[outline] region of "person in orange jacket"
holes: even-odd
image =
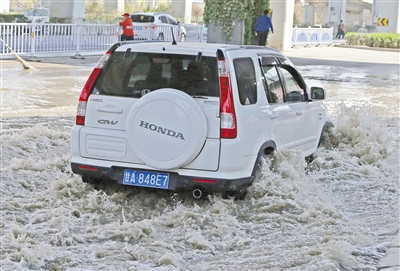
[[[125,13],[121,16],[124,16],[124,20],[118,24],[123,27],[123,33],[121,36],[121,41],[129,40],[133,40],[134,39],[134,35],[132,19],[130,17],[129,13]]]

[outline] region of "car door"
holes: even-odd
[[[293,140],[288,147],[302,150],[305,155],[310,155],[315,149],[319,136],[318,131],[319,123],[318,107],[316,102],[312,102],[308,97],[306,84],[301,76],[293,66],[284,64],[276,66],[281,76],[285,94],[285,102],[295,114],[295,125],[296,127]]]
[[[275,57],[271,55],[264,55],[259,57],[259,62],[262,74],[265,94],[268,101],[267,116],[272,140],[276,143],[278,149],[283,149],[292,148],[292,143],[295,138],[297,116],[293,108],[286,103],[284,85],[278,67],[279,63]]]

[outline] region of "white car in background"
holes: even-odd
[[[49,23],[50,19],[50,9],[48,8],[32,8],[34,9],[30,9],[24,13],[24,15],[30,22],[35,23]]]
[[[174,33],[175,39],[184,42],[186,37],[186,30],[174,17],[169,14],[161,12],[136,12],[131,14],[131,18],[133,23],[134,29],[135,40],[172,40],[172,33],[171,26]]]

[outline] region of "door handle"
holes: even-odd
[[[122,109],[114,107],[96,107],[96,110],[101,112],[114,113],[122,113],[123,111]]]
[[[272,112],[270,115],[270,118],[273,119],[278,118],[278,114],[276,112]]]
[[[296,111],[296,115],[302,115],[302,112],[300,111]]]

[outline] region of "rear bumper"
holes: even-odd
[[[164,172],[170,174],[168,190],[183,190],[192,191],[195,189],[200,189],[206,192],[224,193],[225,192],[237,192],[247,188],[252,179],[252,176],[246,178],[234,179],[218,179],[204,178],[197,176],[184,176],[171,172]],[[142,169],[133,168],[111,167],[101,167],[72,162],[71,166],[73,173],[100,181],[103,180],[110,180],[122,185],[123,177],[125,169],[142,170]]]

